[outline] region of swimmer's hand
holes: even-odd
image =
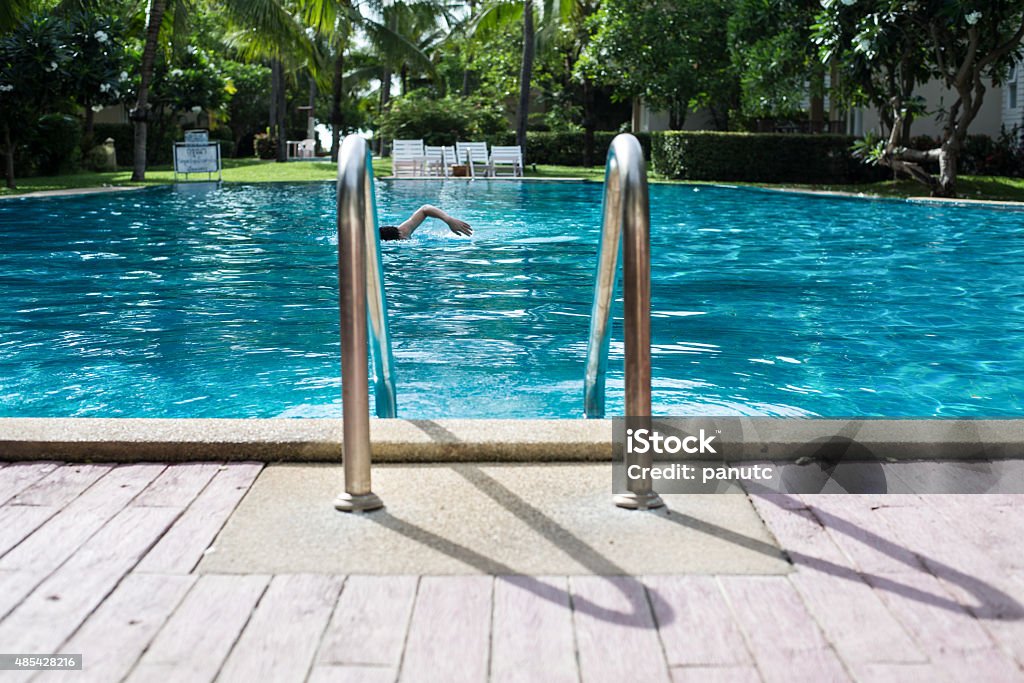
[[[472,227],[464,221],[454,218],[450,218],[447,223],[451,231],[457,235],[471,236],[473,233]]]

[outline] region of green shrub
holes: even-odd
[[[273,137],[264,132],[255,134],[254,139],[255,154],[259,159],[266,160],[272,160],[277,158],[277,140],[276,136]]]
[[[652,134],[652,165],[656,172],[674,179],[755,182],[837,183],[871,182],[889,177],[885,169],[864,164],[853,157],[850,150],[855,138],[841,135],[714,132],[704,131],[660,131]]]
[[[1019,126],[1009,130],[1003,129],[996,139],[984,134],[967,135],[960,153],[958,171],[962,174],[975,175],[988,175],[1014,177],[1024,177],[1024,136]],[[911,148],[924,151],[939,147],[940,139],[922,135],[913,138],[909,144]],[[938,161],[926,165],[927,170],[938,173]]]
[[[423,139],[426,145],[452,145],[461,140],[484,140],[490,143],[501,142],[507,133],[508,125],[499,106],[491,102],[475,98],[458,98],[450,97],[433,99],[420,95],[414,94],[394,100],[389,110],[381,117],[378,133],[387,143],[394,139]]]
[[[41,175],[55,175],[72,172],[79,169],[82,155],[80,146],[82,133],[80,121],[76,117],[60,114],[52,114],[39,117],[34,133],[34,142],[32,146],[35,159],[36,172]]]
[[[110,137],[114,141],[118,166],[127,167],[133,165],[134,145],[134,126],[128,122],[121,124],[94,124],[94,140],[96,145],[101,145]]]
[[[584,162],[585,133],[581,132],[563,132],[527,131],[526,164],[562,165],[567,166],[582,166]],[[607,153],[612,141],[619,133],[612,131],[597,131],[594,135],[594,150],[592,159],[593,165],[601,165],[605,163]],[[650,159],[651,145],[651,133],[632,133],[638,139],[644,152],[645,158]],[[510,133],[498,144],[515,145],[515,135]]]

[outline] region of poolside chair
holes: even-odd
[[[392,174],[397,177],[417,177],[425,174],[426,155],[423,140],[401,140],[395,139],[392,145]]]
[[[315,139],[310,138],[299,141],[298,148],[298,157],[304,159],[311,159],[315,157],[316,142]]]
[[[456,148],[458,159],[464,161],[469,167],[471,177],[476,177],[478,174],[487,177],[493,175],[486,142],[456,142]]]
[[[511,172],[504,174],[510,177],[523,177],[523,156],[521,147],[517,146],[493,146],[490,159],[491,172],[494,177],[497,177],[499,168],[507,169]]]
[[[449,168],[446,162],[445,148],[442,146],[425,146],[425,172],[427,176],[447,177],[449,174]]]

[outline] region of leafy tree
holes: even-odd
[[[69,46],[74,50],[74,58],[68,63],[67,70],[69,92],[85,110],[85,147],[91,145],[93,130],[94,114],[104,107],[120,102],[129,80],[127,57],[124,41],[126,30],[122,22],[115,18],[88,11],[76,11],[69,18]]]
[[[813,86],[812,98],[822,98],[823,65],[811,38],[816,15],[820,8],[819,0],[737,0],[734,10],[728,20],[728,38],[731,63],[740,81],[739,112],[744,118],[786,119],[803,114],[809,83]]]
[[[55,15],[33,15],[0,40],[0,120],[2,124],[2,143],[5,162],[4,172],[7,188],[15,188],[14,157],[19,138],[26,130],[15,122],[35,121],[42,113],[56,109],[64,99],[63,92],[68,76],[68,68],[74,58],[74,53],[69,47],[69,31],[67,23]]]
[[[1024,37],[1024,5],[1018,0],[922,0],[894,3],[889,0],[825,0],[817,35],[826,60],[834,56],[855,66],[848,71],[860,75],[858,84],[867,96],[876,89],[875,100],[887,103],[891,125],[887,139],[865,139],[859,152],[870,161],[888,166],[929,186],[934,196],[955,196],[958,161],[970,127],[981,108],[987,88],[985,80],[999,84],[1014,60],[1022,56],[1021,42]],[[938,148],[925,151],[908,148],[903,142],[904,122],[916,112],[912,99],[907,97],[906,83],[920,79],[922,68],[937,75],[952,92],[951,104],[942,112],[944,121]],[[934,177],[925,166],[938,161],[939,175]],[[923,66],[913,61],[924,58]]]
[[[726,44],[726,27],[730,6],[728,0],[605,0],[595,17],[596,29],[593,39],[583,51],[578,69],[596,81],[612,85],[620,100],[641,97],[653,105],[670,111],[670,127],[680,129],[689,109],[702,106],[715,107],[730,101],[734,87]]]

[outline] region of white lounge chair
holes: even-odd
[[[417,177],[425,174],[426,155],[423,140],[396,140],[392,143],[392,174],[397,177]]]
[[[427,176],[448,177],[450,173],[451,166],[456,164],[456,160],[454,147],[436,146],[425,146],[425,168]]]
[[[457,142],[456,147],[457,155],[460,160],[464,160],[469,167],[470,174],[473,178],[479,174],[485,177],[493,175],[486,142]]]
[[[493,146],[491,152],[490,163],[492,175],[497,178],[498,174],[499,168],[508,169],[510,173],[503,174],[512,177],[523,177],[523,158],[521,146]]]

